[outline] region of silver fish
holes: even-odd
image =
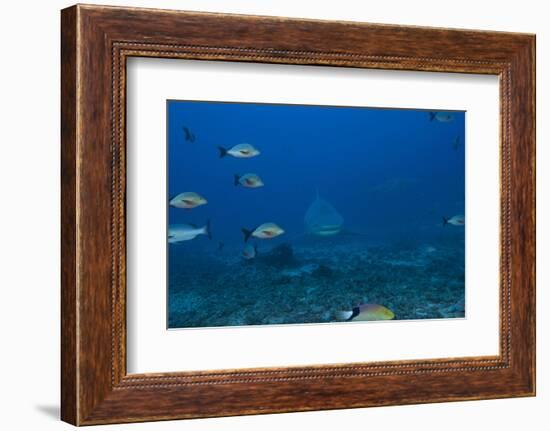
[[[242,255],[244,259],[249,260],[254,259],[257,255],[257,246],[255,245],[247,244],[243,250]]]
[[[225,155],[230,155],[237,158],[249,158],[254,157],[260,154],[260,151],[251,145],[252,144],[244,143],[243,144],[239,144],[229,149],[219,146],[218,149],[220,153],[220,158],[227,156]]]
[[[209,219],[205,225],[206,226],[201,227],[191,224],[178,224],[170,225],[168,231],[168,243],[172,244],[191,240],[200,235],[207,235],[209,239],[212,239],[211,234],[210,223]]]
[[[429,112],[429,115],[430,121],[436,120],[440,122],[449,122],[453,121],[454,117],[451,113],[445,112]]]
[[[252,173],[248,173],[241,176],[237,174],[234,175],[234,185],[236,186],[241,185],[247,188],[256,188],[264,186],[262,179],[256,174]]]
[[[456,215],[450,218],[443,217],[443,226],[450,224],[456,226],[464,226],[465,224],[465,217],[462,215]]]
[[[253,236],[260,239],[271,239],[283,234],[285,231],[280,227],[274,223],[269,222],[261,225],[256,228],[251,230],[244,228],[241,229],[244,235],[244,241],[247,242],[250,237]]]
[[[208,202],[205,198],[194,192],[185,192],[179,194],[171,199],[169,203],[171,207],[172,206],[177,208],[190,209],[194,208],[198,206],[204,205]]]

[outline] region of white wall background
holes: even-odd
[[[72,3],[58,0],[41,1],[31,0],[23,2],[3,2],[0,20],[2,59],[0,70],[0,287],[2,295],[0,302],[0,406],[0,428],[10,430],[37,429],[45,431],[71,428],[57,420],[59,405],[59,90],[59,10]],[[136,6],[388,23],[528,32],[537,33],[538,199],[538,397],[532,398],[272,415],[100,427],[95,429],[173,430],[243,430],[310,429],[327,430],[372,429],[442,430],[497,429],[502,431],[524,429],[545,429],[550,421],[550,333],[548,312],[550,297],[544,288],[550,281],[550,273],[544,265],[550,258],[550,233],[545,222],[550,216],[550,196],[545,190],[550,184],[550,152],[545,144],[550,133],[547,119],[550,115],[549,69],[550,31],[545,2],[534,0],[510,1],[506,0],[445,2],[432,0],[387,0],[382,2],[279,0],[158,0],[104,1],[100,3]]]

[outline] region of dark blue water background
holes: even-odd
[[[317,193],[336,208],[343,218],[345,230],[357,236],[350,236],[350,254],[362,247],[373,256],[390,255],[399,262],[401,247],[410,260],[427,248],[435,260],[444,258],[444,264],[438,264],[439,280],[447,273],[458,286],[438,306],[437,285],[429,306],[418,314],[402,312],[396,318],[448,317],[442,310],[464,300],[464,227],[442,226],[442,218],[464,213],[465,190],[464,185],[465,159],[464,144],[465,112],[452,112],[452,122],[430,121],[430,112],[423,110],[207,102],[167,101],[169,197],[185,191],[194,191],[207,198],[209,204],[189,210],[168,208],[169,224],[190,222],[201,226],[210,219],[213,240],[202,235],[190,241],[169,246],[169,327],[205,326],[332,321],[333,311],[297,314],[290,305],[269,312],[278,318],[260,317],[262,312],[246,314],[262,303],[262,295],[270,294],[267,287],[276,272],[242,261],[239,256],[243,246],[242,226],[252,229],[264,222],[276,222],[286,233],[271,241],[257,241],[260,252],[267,253],[278,244],[289,243],[299,258],[301,246],[306,254],[316,247],[328,256],[337,240],[339,249],[346,246],[346,237],[304,241],[304,215]],[[351,276],[332,259],[330,263],[332,281],[301,277],[275,288],[296,291],[296,284],[337,286],[344,307]],[[262,152],[258,157],[247,159],[219,156],[218,146],[229,148],[240,143],[250,143]],[[255,190],[233,185],[233,174],[258,173],[266,185]],[[232,285],[226,274],[254,271],[256,287]],[[381,284],[391,291],[393,267],[384,265],[372,261],[371,271],[383,272]],[[324,308],[315,298],[324,296],[318,291],[307,304],[315,309]],[[406,271],[417,271],[420,277],[429,277],[430,262],[428,266]],[[195,142],[185,141],[184,125],[196,136]],[[418,310],[428,300],[422,296],[409,309]],[[349,302],[362,301],[355,285],[355,295],[350,295]],[[213,315],[195,310],[206,307],[216,310]],[[370,294],[378,287],[369,285]],[[220,242],[224,244],[223,250],[217,250]],[[233,300],[245,296],[247,301]]]

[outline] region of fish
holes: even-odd
[[[281,235],[285,233],[283,229],[274,223],[269,222],[261,225],[254,229],[250,229],[242,228],[241,230],[244,235],[244,241],[247,242],[251,236],[261,239],[271,239]]]
[[[220,153],[220,158],[222,158],[229,154],[230,155],[237,158],[249,158],[257,156],[260,154],[260,151],[251,145],[247,143],[242,143],[244,144],[239,144],[229,149],[227,149],[221,146],[217,146]]]
[[[185,192],[180,194],[170,199],[169,205],[173,207],[187,209],[191,209],[203,205],[207,204],[207,200],[205,198],[194,192]]]
[[[319,236],[332,236],[341,233],[344,221],[343,218],[330,203],[320,198],[318,192],[315,200],[308,209],[304,217],[304,221],[306,233]]]
[[[460,147],[460,137],[458,136],[457,135],[453,143],[452,147],[456,152]]]
[[[256,174],[252,173],[248,173],[241,176],[237,174],[234,174],[234,185],[236,186],[241,185],[247,188],[256,188],[264,186],[262,179]]]
[[[446,112],[429,112],[429,117],[430,121],[436,120],[440,122],[449,122],[453,121],[454,117],[453,114]]]
[[[243,259],[250,260],[254,259],[257,255],[257,245],[255,245],[247,244],[244,248],[242,252]]]
[[[456,215],[450,218],[442,217],[443,219],[443,226],[450,224],[456,226],[464,226],[465,224],[465,217],[462,215]]]
[[[195,142],[195,135],[185,126],[184,125],[183,129],[185,136],[185,140],[188,142]]]
[[[337,313],[338,320],[351,321],[369,321],[390,320],[394,319],[395,315],[393,312],[384,306],[377,304],[361,304],[348,311],[341,311]]]
[[[433,247],[434,246],[426,245],[428,246],[424,246],[421,250],[422,251],[425,253],[433,253],[437,251],[437,248]]]
[[[199,227],[193,224],[178,224],[170,225],[168,231],[168,243],[173,244],[194,239],[199,235],[207,235],[209,239],[212,239],[211,232],[210,224],[210,220],[207,220],[206,224],[202,227]]]

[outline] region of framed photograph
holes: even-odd
[[[465,318],[465,160],[464,156],[465,112],[335,106],[169,100],[167,104],[168,155],[168,328],[175,329],[256,325],[454,318]],[[216,144],[230,141],[228,148]]]
[[[81,5],[62,10],[62,420],[83,425],[526,396],[535,395],[535,39],[534,35]]]

